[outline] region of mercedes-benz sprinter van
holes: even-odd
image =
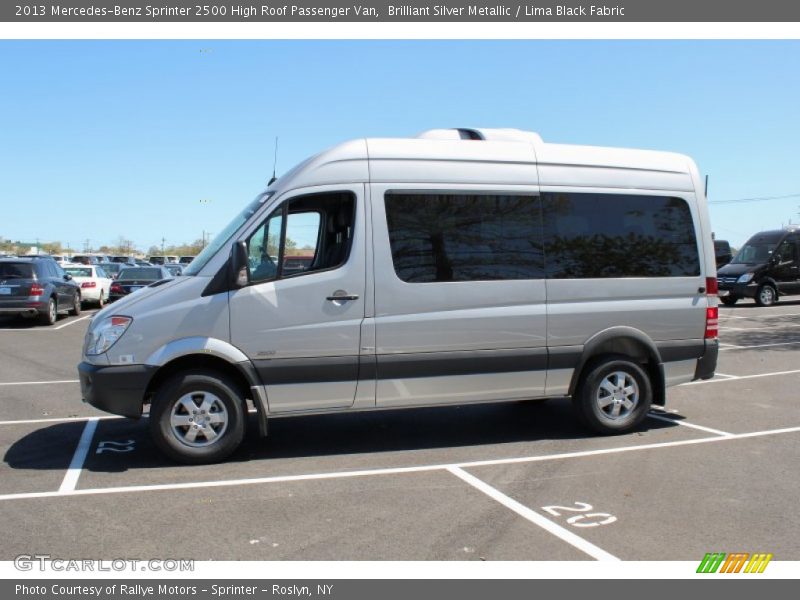
[[[228,224],[179,277],[150,285],[93,315],[79,368],[83,399],[102,410],[138,419],[149,404],[149,425],[158,447],[175,460],[191,463],[219,461],[231,454],[243,440],[248,398],[254,404],[263,436],[270,418],[321,413],[570,397],[583,423],[599,433],[623,433],[637,427],[653,403],[665,404],[665,386],[713,377],[718,352],[715,256],[703,185],[692,159],[674,153],[547,144],[537,134],[511,129],[431,130],[411,139],[360,139],[344,143],[306,160],[273,183]],[[288,270],[286,258],[295,255],[312,257]]]

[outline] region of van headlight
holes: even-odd
[[[101,323],[87,336],[86,351],[86,355],[99,355],[104,353],[109,350],[124,333],[132,322],[133,318],[122,316],[113,316],[106,319]]]
[[[754,273],[750,272],[752,273],[746,273],[742,275],[738,278],[737,283],[745,284],[751,281],[754,275]]]

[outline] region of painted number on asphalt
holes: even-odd
[[[592,505],[582,502],[574,502],[576,507],[558,506],[547,506],[541,507],[544,511],[554,516],[560,517],[565,512],[575,512],[580,513],[567,518],[567,523],[576,527],[593,527],[610,524],[616,521],[616,517],[608,513],[602,512],[591,512],[593,509]]]
[[[95,454],[101,454],[104,452],[129,452],[135,450],[135,440],[127,440],[123,441],[103,441],[99,443]]]

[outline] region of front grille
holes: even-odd
[[[733,277],[718,277],[718,283],[721,284],[735,284],[738,279],[739,278],[735,276]]]

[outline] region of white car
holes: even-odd
[[[106,273],[100,265],[67,264],[63,266],[64,271],[71,276],[81,289],[82,302],[93,302],[103,307],[108,299],[112,282],[113,281],[110,275]]]

